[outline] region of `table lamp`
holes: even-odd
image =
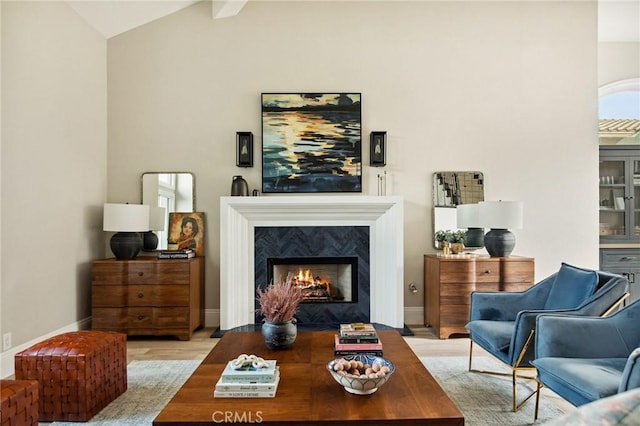
[[[110,241],[110,248],[117,259],[134,259],[143,246],[140,232],[145,232],[149,230],[149,205],[127,204],[116,204],[108,203],[104,205],[103,226],[103,230],[115,232]]]
[[[487,251],[491,257],[508,257],[514,249],[516,240],[514,234],[508,229],[521,229],[523,226],[523,203],[520,201],[485,201],[479,203],[480,223],[484,228],[490,228],[490,230],[484,237],[484,244]]]
[[[157,235],[153,231],[165,231],[165,223],[166,211],[164,207],[150,206],[149,211],[149,227],[150,229],[142,234],[143,244],[143,250],[149,251],[154,250],[157,248],[159,240]]]
[[[463,229],[467,229],[465,241],[465,246],[469,248],[482,248],[484,245],[484,229],[480,223],[479,206],[476,202],[472,204],[461,204],[456,207],[457,224],[457,228]]]

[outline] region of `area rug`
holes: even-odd
[[[515,414],[511,410],[511,378],[467,372],[468,357],[420,357],[421,361],[465,416],[465,426],[512,426],[542,424],[563,414],[553,403],[541,399],[538,421],[534,423],[533,418],[534,403],[533,399]],[[133,361],[128,366],[128,390],[102,410],[88,422],[82,424],[94,426],[151,425],[153,420],[197,367],[201,361]],[[488,357],[474,357],[474,367],[495,371],[506,370],[503,366]],[[78,423],[57,422],[40,424],[56,426],[78,426]],[[518,390],[523,395],[532,388],[532,384],[521,384]]]
[[[161,361],[133,361],[127,366],[128,382],[128,389],[115,400],[92,418],[89,422],[83,423],[56,422],[52,423],[41,423],[42,425],[69,426],[87,425],[106,426],[134,425],[138,426],[151,425],[158,413],[162,410],[200,363],[200,361],[190,360],[165,360]]]
[[[505,425],[512,426],[540,424],[560,416],[564,413],[552,403],[541,397],[538,420],[534,422],[535,397],[531,398],[521,409],[514,413],[511,409],[512,399],[512,389],[511,376],[506,377],[479,373],[468,372],[468,357],[420,357],[421,361],[462,413],[465,419],[465,426],[492,426]],[[510,372],[504,366],[489,357],[478,356],[473,358],[473,367],[477,369]],[[535,387],[535,381],[520,381],[517,388],[519,397],[526,397]]]

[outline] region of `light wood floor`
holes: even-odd
[[[163,338],[129,337],[127,342],[128,356],[128,362],[135,360],[183,360],[188,359],[203,360],[220,339],[210,337],[215,330],[211,328],[205,328],[195,332],[191,340],[186,342],[171,338]],[[470,342],[468,337],[464,336],[454,337],[447,339],[439,339],[431,328],[420,326],[409,326],[414,335],[405,337],[408,344],[418,357],[427,356],[461,356],[468,357]],[[569,412],[575,408],[544,387],[542,397],[552,400],[555,405],[564,412]],[[480,356],[488,354],[483,349],[474,344],[474,356]],[[510,401],[504,401],[508,407]],[[533,399],[529,403],[534,404]]]
[[[220,339],[209,337],[216,330],[212,328],[203,328],[195,332],[190,341],[180,341],[171,337],[162,338],[156,337],[128,337],[127,344],[127,356],[128,362],[136,360],[203,360]],[[441,339],[437,338],[432,329],[421,326],[409,326],[415,336],[404,337],[408,344],[418,357],[427,356],[468,356],[470,343],[468,337],[464,336]],[[555,405],[566,413],[576,408],[545,388],[542,393],[543,397],[548,398],[553,401]],[[486,351],[474,344],[474,356],[486,355]],[[510,401],[504,401],[508,407]]]
[[[196,331],[190,341],[185,342],[169,337],[165,338],[151,337],[128,337],[127,345],[128,353],[128,362],[135,360],[165,360],[174,359],[181,360],[190,359],[201,360],[207,355],[219,340],[210,336],[215,330],[211,328],[205,328]],[[404,338],[418,356],[468,356],[469,346],[469,339],[464,337],[439,340],[430,328],[418,327],[410,327],[415,336]],[[474,347],[474,353],[480,355],[484,350]]]

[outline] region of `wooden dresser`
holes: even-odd
[[[425,324],[434,328],[439,338],[446,338],[455,333],[469,334],[464,327],[469,320],[470,292],[475,291],[523,291],[534,283],[534,258],[513,256],[507,257],[490,257],[480,256],[460,258],[452,256],[424,255],[425,309]]]
[[[175,335],[181,340],[189,340],[194,330],[204,325],[204,257],[198,257],[187,259],[157,259],[153,257],[139,257],[134,260],[119,260],[113,259],[97,260],[92,263],[92,329],[97,330],[106,330],[123,332],[129,335]]]

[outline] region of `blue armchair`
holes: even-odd
[[[523,292],[471,292],[470,320],[466,327],[470,334],[469,371],[493,374],[505,374],[472,369],[473,343],[478,345],[510,367],[513,387],[512,410],[516,411],[536,393],[530,394],[519,403],[517,399],[516,378],[535,379],[535,377],[518,373],[535,370],[529,363],[534,358],[533,340],[537,317],[543,313],[562,313],[574,315],[606,315],[617,308],[628,295],[628,281],[625,277],[605,272],[583,269],[562,263],[558,272],[544,279]]]
[[[538,391],[541,385],[546,386],[573,405],[578,406],[619,393],[640,387],[640,299],[607,317],[578,317],[559,315],[542,315],[538,316],[535,343],[536,359],[531,362],[538,371]],[[539,397],[539,391],[536,400],[536,419]]]

